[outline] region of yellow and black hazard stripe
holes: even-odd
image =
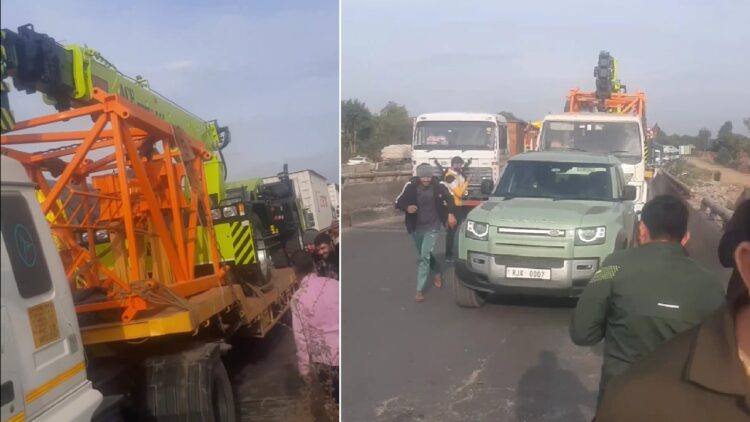
[[[5,82],[0,82],[0,90],[1,88],[0,97],[0,131],[3,133],[10,131],[14,128],[15,124],[14,118],[9,106],[8,93],[8,88]]]
[[[234,222],[230,223],[231,235],[233,244],[235,263],[235,265],[247,265],[255,263],[256,259],[255,249],[253,239],[253,228],[248,220],[240,222]]]

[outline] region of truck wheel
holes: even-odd
[[[273,262],[265,243],[265,240],[263,240],[262,223],[260,219],[256,214],[251,214],[251,220],[253,227],[253,233],[257,266],[259,273],[261,284],[265,284],[271,280],[272,274]]]
[[[146,378],[145,395],[146,420],[189,420],[213,422],[237,422],[237,416],[232,387],[229,377],[220,357],[220,346],[215,343],[208,343],[174,355],[150,358],[145,363]]]
[[[460,307],[475,308],[481,307],[485,301],[486,294],[478,292],[463,285],[455,273],[455,269],[451,269],[449,272],[450,281],[452,288],[455,303]]]

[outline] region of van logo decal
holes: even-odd
[[[27,228],[22,224],[16,224],[14,231],[14,236],[18,255],[21,261],[29,268],[33,267],[36,263],[37,257],[36,248],[33,242],[31,234]]]

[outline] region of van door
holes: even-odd
[[[24,407],[27,419],[32,418],[47,409],[57,401],[87,382],[84,356],[75,309],[60,257],[50,234],[48,225],[35,198],[32,184],[4,184],[0,200],[0,237],[2,244],[0,260],[2,307],[2,350],[3,420],[16,412]],[[13,391],[12,400],[6,399],[5,390]]]

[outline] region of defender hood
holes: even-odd
[[[483,222],[487,222],[494,226],[521,228],[573,229],[586,226],[606,225],[617,218],[621,213],[622,204],[618,202],[571,200],[556,200],[544,198],[526,198],[519,197],[511,199],[494,198],[477,207],[469,213],[468,219]]]

